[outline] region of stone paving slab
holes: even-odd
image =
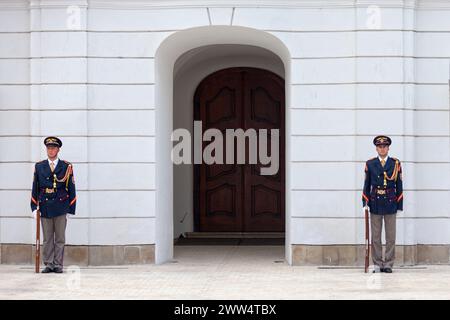
[[[175,261],[161,265],[143,265],[100,267],[88,267],[66,266],[65,274],[35,274],[32,265],[0,265],[0,299],[450,299],[450,265],[404,267],[395,269],[393,274],[364,274],[361,268],[300,267],[287,265],[284,261],[284,246],[182,246],[175,248]]]

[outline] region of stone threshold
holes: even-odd
[[[221,239],[279,239],[285,239],[285,232],[187,232],[183,234],[185,238],[194,239],[205,239],[203,238],[210,239],[214,238]]]
[[[364,245],[308,245],[294,244],[292,247],[292,257],[293,265],[304,266],[363,266],[365,257],[365,249]],[[402,266],[424,264],[450,264],[450,245],[438,245],[418,244],[416,245],[396,245],[396,256],[395,265]],[[372,259],[370,256],[370,262],[372,265]],[[384,245],[383,247],[383,255],[384,253]]]
[[[93,266],[142,264],[153,264],[154,260],[155,252],[153,243],[146,245],[124,245],[86,246],[66,245],[64,255],[64,265]],[[34,264],[35,258],[35,245],[25,244],[0,244],[0,260],[2,264]]]

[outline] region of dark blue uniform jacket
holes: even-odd
[[[403,196],[402,173],[401,162],[397,159],[389,156],[383,168],[378,156],[367,161],[365,167],[365,178],[362,197],[363,206],[368,205],[370,208],[370,212],[374,214],[393,214],[397,212],[397,210],[403,210]],[[385,171],[387,177],[385,180]]]
[[[50,218],[69,213],[70,214],[75,214],[76,202],[76,192],[73,173],[73,166],[68,162],[60,159],[53,173],[52,173],[47,159],[35,164],[31,198],[31,208],[33,212],[36,209],[39,203],[40,212],[42,217]]]

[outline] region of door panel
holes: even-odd
[[[203,132],[211,128],[220,129],[224,134],[226,129],[269,129],[279,129],[280,156],[278,174],[271,176],[264,176],[260,174],[261,163],[248,164],[248,153],[245,165],[239,164],[208,164],[195,165],[194,207],[196,231],[284,231],[285,194],[284,189],[284,81],[276,75],[266,70],[252,68],[230,68],[213,73],[204,79],[197,88],[194,100],[195,111],[194,118],[202,121]],[[226,155],[225,150],[225,133],[224,136],[224,160]],[[270,134],[268,140],[268,147],[270,155]],[[203,148],[210,143],[204,141]],[[235,159],[237,153],[235,148]]]
[[[261,175],[260,169],[265,166],[258,164],[244,166],[245,196],[246,194],[244,207],[248,210],[244,216],[244,227],[245,231],[284,231],[285,216],[284,185],[284,113],[285,109],[284,94],[284,81],[278,77],[266,71],[260,70],[246,73],[244,80],[244,86],[245,90],[244,99],[244,119],[246,128],[264,129],[268,129],[267,149],[269,154],[271,154],[271,140],[270,129],[279,129],[279,167],[276,175]]]

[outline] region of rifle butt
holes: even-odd
[[[370,251],[370,231],[369,218],[369,214],[368,209],[365,209],[365,273],[368,273],[369,266],[370,262],[369,263]]]
[[[35,253],[35,273],[39,273],[40,271],[40,212],[41,211],[37,210],[36,217],[36,234]]]

